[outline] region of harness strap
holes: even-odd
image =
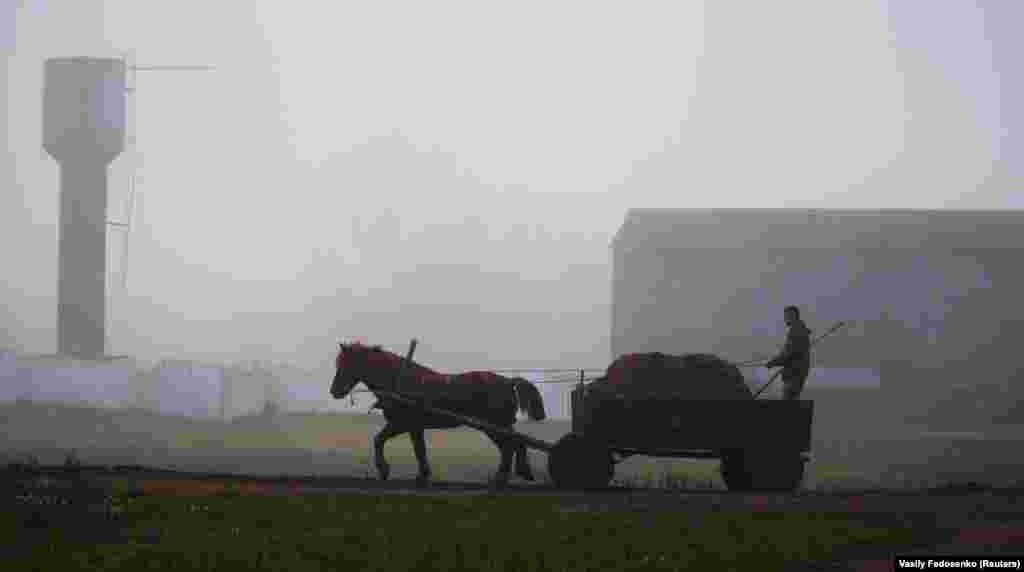
[[[522,408],[522,402],[519,391],[519,381],[513,381],[513,391],[516,403],[516,410],[517,414]]]

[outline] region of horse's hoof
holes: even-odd
[[[517,474],[523,479],[530,482],[534,482],[536,480],[532,473],[530,473],[522,472]]]
[[[378,468],[379,478],[381,481],[385,481],[389,478],[390,469],[387,465],[379,465]]]
[[[429,488],[430,484],[430,480],[429,476],[424,476],[422,475],[417,477],[415,483],[417,488],[424,489]]]

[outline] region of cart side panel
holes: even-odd
[[[780,448],[810,452],[813,409],[813,401],[754,400],[748,401],[703,401],[663,395],[604,395],[588,391],[586,397],[574,398],[573,429],[602,440],[614,448],[646,450],[716,450],[747,447]]]

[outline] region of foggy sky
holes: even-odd
[[[608,358],[610,276],[608,243],[628,207],[902,207],[1021,208],[1024,158],[1019,102],[1024,94],[1012,54],[1024,53],[1014,25],[1024,15],[1018,2],[749,1],[631,3],[587,2],[307,4],[301,10],[278,2],[247,2],[248,12],[231,11],[227,2],[177,2],[0,0],[8,150],[0,161],[3,280],[0,344],[27,351],[52,352],[55,343],[58,168],[41,148],[41,64],[46,57],[81,55],[115,57],[129,50],[137,64],[215,64],[217,72],[140,72],[135,99],[136,153],[124,153],[111,167],[111,220],[127,220],[128,177],[134,171],[138,185],[126,257],[124,232],[111,230],[110,329],[112,353],[322,361],[340,337],[358,337],[399,348],[414,335],[423,338],[423,360],[431,366],[461,368],[531,365],[604,366]]]

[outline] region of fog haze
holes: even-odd
[[[630,207],[1024,208],[1021,121],[1022,79],[1010,58],[1024,51],[1013,26],[1024,14],[1017,2],[821,2],[479,3],[304,4],[301,9],[274,2],[245,3],[173,2],[0,0],[7,152],[0,156],[0,257],[4,262],[0,301],[0,344],[24,352],[52,352],[55,340],[59,165],[41,149],[42,61],[53,56],[129,57],[137,65],[212,65],[215,71],[139,72],[131,102],[134,140],[110,168],[110,220],[131,222],[131,230],[110,229],[109,342],[111,353],[208,359],[270,359],[322,366],[341,339],[357,338],[401,350],[412,336],[423,340],[417,359],[439,369],[523,367],[603,367],[609,362],[610,240]],[[131,174],[137,178],[133,209],[128,209]]]

